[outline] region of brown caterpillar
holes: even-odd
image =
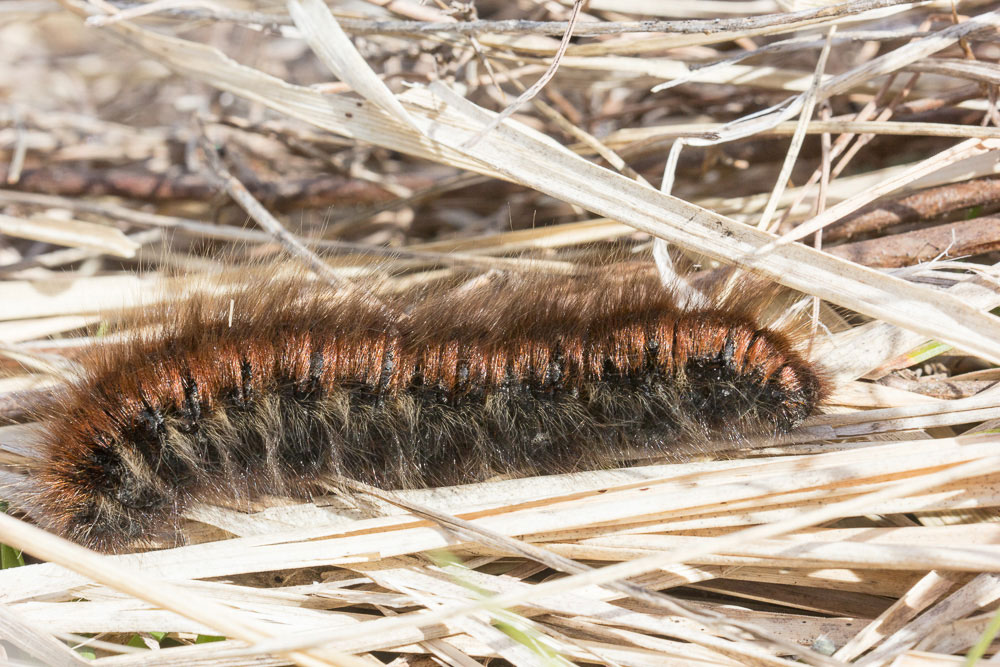
[[[496,280],[477,287],[390,295],[377,304],[363,295],[331,299],[329,290],[302,280],[283,281],[165,304],[143,324],[156,326],[126,343],[97,345],[84,361],[85,375],[39,415],[46,423],[43,460],[33,474],[32,513],[48,528],[95,549],[122,550],[169,531],[189,504],[201,500],[251,498],[263,493],[308,496],[320,478],[340,475],[389,489],[478,482],[497,475],[521,476],[613,466],[638,453],[674,456],[710,443],[786,433],[810,414],[828,393],[822,372],[796,352],[790,333],[763,328],[754,320],[754,299],[730,298],[708,308],[687,308],[650,273],[628,266],[623,277],[593,283],[564,277]]]

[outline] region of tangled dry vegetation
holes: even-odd
[[[190,280],[242,262],[291,256],[329,281],[349,280],[377,263],[416,281],[462,269],[573,272],[611,246],[694,264],[737,263],[807,296],[818,324],[811,353],[838,381],[831,404],[783,443],[711,460],[373,496],[336,494],[307,503],[272,498],[252,508],[199,507],[188,515],[187,546],[113,557],[92,554],[31,527],[20,514],[1,515],[0,659],[56,665],[472,665],[479,664],[724,665],[949,665],[987,663],[996,649],[1000,595],[999,323],[995,264],[1000,243],[997,4],[858,0],[832,5],[784,0],[655,2],[488,0],[466,4],[406,0],[250,2],[229,1],[11,0],[0,7],[0,427],[0,483],[17,482],[37,451],[26,407],[72,373],[74,356],[98,335],[102,312],[159,298],[166,280]]]

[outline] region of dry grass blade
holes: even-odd
[[[833,657],[843,660],[851,660],[897,631],[915,616],[954,586],[954,581],[933,571],[920,580],[916,585],[862,631],[838,650]]]
[[[812,117],[818,93],[837,26],[833,26],[828,30],[826,42],[817,62],[816,69],[813,82],[808,91],[804,100],[803,107],[788,153],[772,193],[757,225],[759,229],[770,229],[770,223],[791,172],[805,136],[806,129]]]
[[[46,219],[21,220],[8,216],[0,216],[0,232],[7,235],[60,245],[75,247],[85,247],[99,252],[127,258],[134,256],[139,244],[125,237],[119,230],[81,221]]]
[[[994,602],[1000,597],[1000,580],[997,575],[982,574],[935,605],[917,619],[910,623],[861,660],[858,664],[867,665],[875,665],[886,664],[907,649],[913,646],[934,628],[967,615],[970,611],[977,610]]]
[[[289,12],[313,49],[322,60],[341,80],[349,84],[353,90],[360,94],[401,123],[412,126],[412,121],[407,112],[395,96],[375,74],[368,64],[355,48],[325,5],[317,0],[289,0]]]
[[[0,637],[6,637],[15,641],[21,648],[46,664],[55,667],[70,667],[85,664],[87,662],[55,638],[27,625],[4,606],[0,606]]]
[[[109,584],[113,588],[196,619],[220,632],[248,641],[259,641],[273,635],[267,628],[233,610],[205,599],[200,599],[189,592],[183,592],[164,582],[155,582],[148,576],[126,570],[112,564],[104,557],[5,515],[0,515],[0,540],[52,563],[58,563],[95,581]],[[313,666],[334,664],[349,667],[367,665],[365,661],[348,656],[329,653],[314,656],[288,651],[287,655],[300,665]]]

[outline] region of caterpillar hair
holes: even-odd
[[[173,534],[185,508],[198,501],[245,501],[265,493],[309,497],[323,479],[342,476],[385,488],[409,488],[481,481],[496,476],[524,476],[616,466],[638,455],[678,458],[716,442],[739,443],[786,433],[816,409],[829,391],[822,370],[798,352],[795,332],[763,327],[757,319],[761,297],[740,293],[718,299],[710,306],[688,307],[651,272],[631,266],[599,281],[562,277],[501,277],[451,289],[431,288],[370,298],[367,293],[338,294],[305,279],[264,280],[166,303],[129,324],[127,341],[95,345],[81,362],[85,372],[39,411],[45,426],[42,457],[30,476],[29,511],[45,527],[95,549],[118,552]]]

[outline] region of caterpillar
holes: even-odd
[[[816,409],[829,391],[822,369],[798,352],[794,332],[763,327],[756,319],[760,296],[725,297],[710,306],[688,307],[651,272],[629,267],[599,282],[562,277],[490,280],[460,289],[430,288],[368,298],[368,292],[331,297],[331,290],[304,279],[285,279],[204,293],[169,302],[129,325],[129,340],[95,345],[81,362],[85,372],[38,413],[45,426],[41,459],[31,474],[31,513],[46,528],[100,551],[119,551],[140,546],[175,527],[186,506],[201,501],[250,499],[266,493],[308,497],[322,479],[342,476],[385,488],[407,488],[475,482],[498,476],[526,476],[622,465],[638,453],[678,459],[713,442],[741,443],[752,437],[785,434]]]

